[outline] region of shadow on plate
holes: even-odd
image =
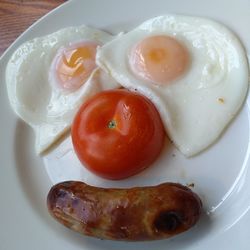
[[[20,184],[27,199],[30,205],[41,218],[43,222],[48,218],[47,214],[46,205],[46,196],[49,188],[51,184],[48,178],[44,167],[42,161],[36,154],[34,148],[35,143],[34,142],[35,137],[31,128],[22,121],[18,120],[16,128],[15,141],[15,148],[14,148],[16,163],[17,173],[19,178]]]

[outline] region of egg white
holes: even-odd
[[[117,82],[112,79],[106,74],[99,69],[94,70],[88,80],[80,88],[73,92],[66,92],[59,88],[55,88],[56,84],[50,81],[49,73],[52,62],[58,50],[62,47],[81,41],[94,41],[100,44],[104,44],[113,38],[111,35],[99,30],[85,26],[78,27],[68,27],[51,34],[25,42],[14,53],[11,57],[6,68],[6,81],[9,99],[12,107],[18,116],[31,126],[34,129],[36,137],[35,147],[37,153],[42,153],[69,129],[75,114],[82,103],[90,97],[100,91],[118,87]]]
[[[145,22],[138,27],[126,34],[122,34],[104,46],[98,49],[97,56],[97,63],[101,68],[110,73],[112,77],[125,87],[139,92],[150,98],[157,108],[160,114],[168,134],[171,139],[180,151],[187,156],[192,156],[197,154],[216,141],[223,131],[239,110],[243,103],[248,89],[249,68],[244,49],[237,37],[228,29],[223,25],[208,19],[188,16],[174,15],[167,15],[154,18]],[[131,71],[128,61],[129,54],[134,45],[145,38],[154,35],[165,35],[173,37],[181,43],[188,49],[190,57],[190,65],[186,72],[176,80],[166,85],[158,85],[152,82],[140,79]]]

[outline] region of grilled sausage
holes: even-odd
[[[173,183],[166,183],[151,187],[138,187],[127,189],[113,189],[93,187],[81,182],[73,181],[66,181],[58,184],[52,187],[48,195],[47,200],[48,209],[54,218],[64,225],[78,232],[86,235],[104,239],[131,241],[152,240],[167,238],[185,231],[192,227],[198,220],[201,214],[202,204],[198,196],[188,188],[179,184]]]

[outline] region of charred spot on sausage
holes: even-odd
[[[162,233],[173,231],[177,229],[181,224],[181,218],[180,214],[174,211],[161,211],[156,217],[154,221],[154,225],[155,229],[159,232],[164,232]]]

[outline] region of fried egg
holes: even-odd
[[[196,17],[176,15],[166,15],[157,17],[147,21],[128,33],[122,34],[97,50],[97,63],[101,68],[110,73],[113,78],[126,88],[140,92],[150,99],[157,107],[169,136],[180,151],[188,157],[195,155],[202,151],[215,142],[239,110],[243,103],[248,89],[248,64],[244,49],[235,35],[223,25],[208,19]]]
[[[43,37],[36,38],[21,45],[14,53],[10,59],[6,68],[6,81],[9,99],[12,107],[19,117],[29,124],[35,130],[36,139],[35,146],[37,153],[41,153],[54,143],[57,139],[69,129],[75,114],[81,104],[90,97],[102,90],[116,88],[120,85],[97,67],[95,61],[97,47],[101,46],[113,38],[111,35],[99,30],[85,26],[79,27],[69,27]]]

